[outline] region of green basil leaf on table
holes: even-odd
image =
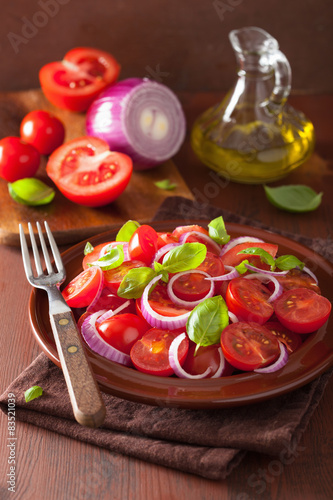
[[[43,389],[39,386],[36,385],[31,387],[27,390],[26,390],[24,394],[25,396],[25,401],[28,402],[39,397],[43,394]]]
[[[169,190],[174,190],[177,186],[177,184],[176,183],[172,183],[169,179],[163,179],[165,180],[158,181],[154,183],[156,187],[160,188],[158,189]]]
[[[132,299],[141,298],[144,289],[151,280],[156,276],[156,272],[152,268],[146,267],[136,268],[130,269],[126,275],[121,282],[117,292],[118,296],[129,299],[134,298]]]
[[[136,221],[132,220],[129,220],[121,227],[116,236],[116,241],[120,241],[127,242],[131,239],[131,237],[137,228],[140,227],[140,223]]]
[[[228,235],[223,218],[224,217],[220,216],[211,221],[208,225],[209,232],[209,236],[217,243],[222,245],[228,243],[230,239],[230,235]]]
[[[311,211],[317,209],[321,202],[323,193],[316,193],[311,187],[304,185],[285,185],[287,186],[272,187],[264,186],[267,199],[276,207],[283,210],[294,213],[299,213]]]
[[[10,196],[17,202],[21,204],[35,206],[49,204],[53,199],[55,195],[55,190],[46,184],[42,181],[36,178],[24,178],[16,181],[12,183],[8,183],[8,188]]]

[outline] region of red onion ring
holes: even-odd
[[[109,247],[114,248],[118,246],[118,245],[122,245],[123,246],[124,256],[124,262],[130,260],[129,254],[128,251],[128,242],[124,242],[120,241],[118,242],[112,242],[105,245],[104,245],[99,254],[99,258],[103,257],[107,252]]]
[[[319,282],[317,277],[316,276],[308,267],[304,266],[302,270],[302,271],[306,272],[309,276],[313,278],[316,284],[318,285]]]
[[[175,281],[179,278],[184,275],[196,273],[201,274],[206,277],[207,280],[210,277],[209,274],[203,271],[194,269],[195,270],[191,270],[177,273],[169,280],[167,287],[167,292],[170,299],[176,304],[182,306],[186,308],[193,308],[199,304],[204,300],[213,296],[214,294],[214,284],[212,280],[210,284],[210,288],[206,295],[202,298],[198,300],[194,301],[189,301],[183,300],[176,296],[173,290],[173,285]]]
[[[225,281],[233,279],[238,277],[239,275],[238,271],[232,266],[225,266],[225,269],[230,271],[229,273],[215,277],[211,277],[211,276],[205,279],[212,281]]]
[[[224,245],[221,251],[220,256],[224,255],[225,253],[235,246],[242,243],[248,243],[246,242],[252,243],[259,242],[263,244],[264,240],[254,237],[248,236],[242,236],[240,237],[234,238]]]
[[[176,337],[172,342],[169,349],[169,363],[174,372],[179,378],[183,378],[195,380],[202,379],[208,376],[212,370],[209,366],[203,374],[194,375],[190,374],[183,369],[179,362],[178,355],[178,349],[181,343],[186,337],[186,333],[182,333]]]
[[[283,288],[282,286],[274,276],[269,275],[262,273],[254,273],[256,274],[252,274],[244,276],[244,279],[257,279],[263,282],[272,281],[275,287],[274,291],[270,296],[268,299],[268,303],[273,301],[280,296],[283,292]]]
[[[159,261],[161,258],[162,257],[172,249],[179,245],[179,243],[175,243],[170,243],[165,245],[158,250],[155,255],[152,262],[151,267],[153,267],[153,263],[155,262],[159,262]]]
[[[95,325],[97,317],[100,315],[100,311],[99,311],[87,317],[84,321],[81,328],[81,333],[85,341],[91,349],[94,352],[108,359],[117,363],[122,364],[126,366],[132,366],[132,362],[130,356],[116,349],[107,343],[99,334],[97,330]]]
[[[130,300],[128,300],[114,310],[110,309],[105,312],[100,316],[96,319],[96,323],[100,323],[109,318],[118,314],[125,309],[130,305]]]
[[[285,276],[288,272],[289,271],[272,271],[258,268],[250,264],[245,264],[245,267],[252,271],[263,274],[273,276],[277,276],[277,277],[281,276]]]
[[[221,251],[221,246],[216,243],[210,236],[198,231],[190,231],[180,235],[179,240],[180,243],[182,244],[186,243],[189,237],[194,235],[199,237],[214,247],[218,255]]]
[[[228,314],[229,318],[233,324],[234,323],[239,322],[239,320],[235,314],[230,311],[228,311]]]
[[[222,377],[226,368],[225,358],[221,347],[219,347],[218,350],[220,357],[220,362],[218,370],[216,372],[211,378],[217,378]]]
[[[272,373],[277,371],[286,365],[289,355],[286,347],[282,342],[278,341],[279,343],[280,350],[280,354],[277,360],[272,364],[266,367],[260,368],[253,370],[254,372],[259,373],[267,374],[268,373]]]
[[[101,268],[97,266],[96,267],[97,272],[100,274],[100,283],[98,289],[94,298],[88,307],[87,306],[87,311],[89,311],[94,308],[95,305],[98,301],[101,296],[102,292],[104,288],[104,274]]]

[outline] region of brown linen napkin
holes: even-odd
[[[25,421],[70,437],[150,462],[217,480],[224,479],[240,462],[248,451],[255,451],[275,456],[284,464],[301,451],[299,441],[323,393],[331,373],[326,373],[309,384],[291,393],[263,402],[243,407],[213,410],[192,410],[156,407],[127,401],[107,394],[102,394],[108,411],[103,428],[90,429],[80,426],[74,419],[62,371],[57,367],[42,353],[7,389],[0,398],[0,407],[6,413],[9,392],[15,394],[17,420]],[[184,218],[186,224],[191,218],[210,219],[222,214],[227,222],[254,223],[214,207],[200,205],[176,196],[165,201],[153,220]],[[44,390],[43,396],[28,403],[24,401],[24,391],[33,385],[40,385]],[[293,237],[315,249],[324,249],[323,240]],[[333,259],[333,244],[326,243],[326,257]]]

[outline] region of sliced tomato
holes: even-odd
[[[321,295],[320,289],[315,280],[308,274],[298,269],[292,269],[284,276],[276,277],[282,286],[284,290],[287,290],[295,288],[308,288]]]
[[[89,266],[89,264],[91,264],[99,259],[102,249],[106,246],[113,243],[114,242],[106,242],[108,243],[103,243],[98,245],[94,247],[93,251],[85,255],[83,259],[82,264],[83,269],[87,269]]]
[[[132,161],[127,155],[110,151],[108,145],[104,140],[94,137],[84,136],[68,142],[59,147],[50,156],[46,168],[47,174],[66,197],[72,201],[79,204],[93,207],[102,206],[110,203],[120,196],[129,183],[133,169]]]
[[[315,331],[325,324],[331,312],[331,304],[328,299],[307,288],[295,288],[284,292],[281,296],[274,301],[274,307],[277,318],[285,327],[294,332],[302,334],[310,333]]]
[[[182,234],[194,231],[196,232],[200,232],[206,235],[210,235],[206,229],[199,225],[186,225],[184,226],[179,226],[174,229],[172,233],[172,235],[178,239]]]
[[[158,240],[157,243],[158,249],[159,249],[168,244],[175,243],[179,242],[178,241],[178,238],[172,235],[172,233],[164,232],[157,232],[158,236]]]
[[[69,306],[75,308],[79,308],[86,307],[92,303],[99,289],[102,285],[104,277],[103,276],[103,272],[98,266],[94,266],[83,271],[68,284],[62,292],[64,298]]]
[[[131,359],[134,365],[138,370],[149,374],[161,376],[170,376],[174,373],[169,362],[169,350],[171,343],[179,334],[171,331],[152,328],[145,333],[141,339],[134,344],[130,352]],[[183,364],[187,354],[189,345],[189,340],[187,336],[181,343],[178,350],[178,358],[181,365]]]
[[[49,101],[57,107],[73,111],[86,111],[95,98],[109,85],[116,81],[119,75],[120,69],[120,65],[112,55],[104,51],[98,49],[85,47],[78,47],[67,52],[62,61],[52,62],[47,64],[42,67],[39,73],[39,78],[42,90]]]
[[[205,238],[204,235],[207,236],[205,233],[201,232],[195,232],[198,234],[189,234],[186,238],[186,243],[198,242],[203,244],[207,247],[207,251],[208,251],[219,256],[222,248],[218,247],[216,243],[210,238]],[[199,236],[202,234],[204,236]]]
[[[272,257],[276,256],[278,249],[278,245],[269,243],[253,242],[249,242],[245,243],[241,243],[232,248],[222,255],[221,258],[225,266],[235,266],[239,264],[246,259],[252,264],[258,267],[260,266],[261,261],[259,256],[255,256],[244,254],[239,254],[239,252],[251,247],[256,247],[261,248],[269,253]],[[266,265],[263,267],[267,267]]]
[[[221,345],[224,356],[231,365],[240,370],[249,371],[263,367],[273,363],[278,357],[280,353],[279,343],[276,336],[271,333],[265,326],[254,322],[238,322],[229,325],[221,332]]]
[[[121,313],[135,313],[136,311],[135,305],[135,301],[126,299],[119,296],[111,292],[108,286],[104,286],[101,295],[95,303],[90,305],[88,309],[90,313],[96,312],[102,310],[112,310],[114,311],[127,302],[129,302],[125,309],[122,309]]]
[[[135,314],[127,313],[122,314],[118,314],[96,324],[97,330],[101,336],[107,343],[123,353],[130,354],[130,351],[133,346],[144,334],[147,330],[151,328],[150,325]]]
[[[140,225],[135,231],[131,237],[128,245],[128,249],[129,255],[132,260],[139,260],[143,262],[147,265],[150,265],[157,251],[158,247],[158,234],[151,226],[147,225]]]
[[[288,352],[291,353],[297,350],[301,346],[302,342],[301,336],[293,332],[286,328],[278,321],[269,321],[265,323],[265,327],[269,329],[278,339],[280,341],[284,343],[287,348]]]
[[[201,346],[196,350],[197,345],[191,342],[189,348],[183,367],[186,372],[194,375],[198,375],[204,373],[209,367],[211,370],[209,377],[212,377],[216,373],[219,368],[220,364],[220,355],[218,351],[220,345]],[[227,366],[224,373],[225,376],[232,374],[233,368],[225,359]]]
[[[104,275],[105,285],[109,288],[112,293],[117,294],[117,292],[121,282],[130,269],[141,267],[145,265],[142,261],[136,261],[126,261],[122,264],[116,268],[104,271]]]
[[[188,313],[190,309],[188,309],[174,303],[169,297],[167,293],[167,287],[165,283],[158,283],[150,294],[149,297],[149,304],[154,311],[164,316],[171,317],[177,316]],[[136,304],[137,310],[139,315],[142,315],[141,310],[141,299],[137,299]]]
[[[232,280],[229,283],[226,294],[226,301],[229,311],[235,314],[237,318],[243,321],[253,321],[263,325],[272,315],[274,311],[274,307],[268,300],[271,294],[267,287],[258,280],[240,277]]]

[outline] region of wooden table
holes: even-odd
[[[224,482],[214,482],[109,452],[98,447],[91,446],[17,421],[17,441],[16,456],[18,467],[16,494],[7,491],[5,474],[8,468],[6,451],[7,421],[1,414],[0,498],[68,500],[108,499],[165,500],[188,498],[193,500],[214,499],[246,500],[259,499],[323,500],[333,498],[333,484],[332,480],[333,460],[332,450],[333,434],[332,404],[333,399],[333,380],[331,380],[321,401],[313,416],[291,463],[284,466],[281,474],[274,476],[274,469],[270,468],[271,458],[250,452],[239,467]],[[294,215],[279,211],[266,201],[262,186],[249,186],[231,183],[212,192],[206,186],[210,180],[209,170],[196,159],[190,148],[188,138],[174,160],[187,184],[199,201],[212,204],[261,221],[268,225],[292,232],[311,236],[332,237],[333,179],[331,140],[332,132],[331,119],[333,96],[304,96],[293,96],[291,102],[314,121],[317,134],[316,152],[309,161],[281,183],[299,183],[311,185],[315,190],[324,192],[322,204],[318,210],[309,214]],[[20,249],[3,245],[0,249],[1,276],[0,281],[1,304],[0,367],[1,392],[41,351],[31,334],[27,312],[28,299],[31,289],[23,277]],[[207,107],[220,99],[218,94],[180,94],[190,127],[195,117]],[[264,478],[265,490],[259,494],[250,481],[252,476]]]

